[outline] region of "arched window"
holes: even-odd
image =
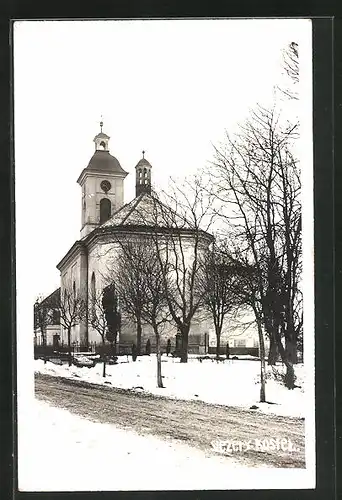
[[[74,280],[73,285],[73,295],[75,299],[76,297],[76,283]]]
[[[102,198],[100,202],[100,222],[101,224],[105,222],[110,218],[111,214],[111,203],[109,199],[105,198]]]
[[[93,271],[92,275],[91,280],[90,294],[91,292],[91,309],[93,317],[95,316],[96,312],[96,307],[95,309],[96,303],[96,286],[95,275]]]
[[[105,142],[103,141],[101,141],[100,146],[102,150],[105,150],[106,146]]]

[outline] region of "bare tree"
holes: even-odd
[[[161,266],[159,257],[156,253],[156,249],[154,245],[150,243],[147,250],[144,268],[144,275],[146,282],[147,299],[144,304],[143,311],[143,319],[152,326],[155,335],[156,343],[157,365],[157,381],[158,387],[163,387],[161,371],[161,346],[160,342],[161,336],[166,325],[170,320],[170,311],[169,311],[164,278],[165,266]]]
[[[75,286],[71,287],[69,284],[65,284],[65,286],[61,288],[60,299],[59,297],[60,322],[61,326],[67,331],[68,349],[69,365],[70,367],[72,363],[71,342],[71,333],[73,328],[77,326],[84,316],[86,307],[84,300],[78,295],[76,291]]]
[[[120,307],[127,317],[131,320],[135,322],[137,330],[137,354],[141,355],[141,344],[143,315],[143,311],[147,298],[146,284],[144,273],[144,265],[146,257],[144,249],[140,244],[140,252],[136,251],[139,245],[137,241],[135,244],[120,239],[114,236],[114,240],[119,247],[120,258],[116,255],[110,259],[104,278],[104,282],[115,284],[115,292],[120,302]]]
[[[228,257],[224,249],[214,245],[207,255],[203,267],[200,283],[200,287],[203,294],[204,306],[209,312],[212,318],[214,324],[216,337],[216,355],[219,359],[220,351],[220,341],[224,320],[231,314],[237,311],[238,307],[244,303],[239,292],[239,267],[235,265],[234,261]]]
[[[265,347],[264,330],[262,304],[260,299],[258,271],[256,266],[250,265],[244,252],[240,252],[239,247],[233,245],[233,254],[231,243],[227,247],[227,254],[231,262],[233,262],[235,267],[235,271],[238,278],[235,282],[234,292],[238,297],[237,301],[240,305],[244,304],[252,310],[254,314],[255,323],[257,327],[259,346],[260,368],[260,402],[266,402],[266,376],[265,353]]]
[[[210,212],[211,200],[197,176],[179,183],[171,179],[169,188],[167,193],[163,192],[159,197],[154,195],[152,212],[149,216],[151,223],[151,236],[156,249],[162,275],[166,299],[171,317],[181,335],[181,344],[180,362],[187,362],[189,333],[193,317],[203,304],[203,296],[200,290],[200,282],[204,261],[204,255],[213,238],[208,232],[212,223],[212,216]]]
[[[165,325],[170,319],[164,284],[164,278],[165,266],[163,262],[163,269],[162,269],[153,239],[149,235],[144,235],[137,239],[120,241],[120,249],[111,274],[117,284],[116,288],[122,309],[129,315],[136,316],[136,309],[131,305],[135,304],[137,297],[137,289],[139,292],[139,307],[140,321],[148,324],[152,327],[156,340],[157,374],[157,381],[158,387],[163,387],[161,371],[161,346],[160,341]]]
[[[47,326],[52,323],[52,311],[50,307],[45,303],[45,299],[41,296],[39,296],[36,301],[34,305],[34,320],[35,328],[39,328],[41,335],[43,345],[44,355],[44,364],[47,360],[46,357],[47,335]]]
[[[282,52],[283,58],[283,62],[282,66],[287,79],[286,83],[282,86],[278,88],[283,95],[288,99],[295,100],[299,99],[297,85],[299,82],[299,52],[298,43],[292,41]]]
[[[297,334],[301,327],[300,292],[301,260],[301,234],[300,171],[298,162],[291,152],[293,142],[297,136],[297,125],[281,124],[280,117],[274,109],[268,110],[259,106],[242,127],[234,139],[227,134],[225,146],[216,149],[214,178],[216,201],[222,204],[219,213],[229,226],[229,234],[233,236],[234,245],[239,248],[239,253],[244,255],[244,263],[256,271],[258,303],[262,306],[258,313],[262,315],[263,325],[270,339],[276,346],[287,369],[286,384],[289,388],[293,388],[295,379],[293,365],[296,360]],[[284,336],[285,346],[281,343]]]
[[[107,376],[106,375],[106,355],[105,351],[106,339],[106,335],[108,330],[106,314],[106,309],[103,303],[103,291],[99,292],[90,292],[90,300],[88,306],[88,310],[86,316],[89,325],[100,335],[102,342],[103,373],[103,377]]]
[[[203,303],[203,297],[199,289],[199,282],[205,251],[214,238],[208,232],[213,217],[210,213],[210,197],[197,178],[195,177],[180,183],[171,180],[168,192],[147,194],[133,210],[140,236],[154,243],[155,253],[158,257],[167,302],[171,317],[181,335],[182,343],[181,362],[187,362],[189,333],[192,319]],[[145,253],[143,248],[140,253],[135,255],[134,262],[131,255],[127,255],[127,265],[118,267],[116,256],[111,258],[105,278],[106,282],[115,282],[123,312],[137,323],[137,341],[141,346],[142,312],[146,305],[146,283],[141,276],[145,261]],[[124,238],[130,238],[128,233],[124,234],[111,235],[113,246],[108,247],[107,254],[111,253],[114,246],[123,248]]]

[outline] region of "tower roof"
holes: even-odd
[[[151,164],[144,158],[143,158],[141,159],[140,159],[136,166],[136,167],[141,166],[148,166],[152,168]]]
[[[147,166],[151,168],[152,168],[151,164],[146,160],[145,156],[145,152],[143,149],[142,154],[143,155],[142,157],[137,164],[135,168],[140,167]]]
[[[127,172],[123,170],[118,160],[107,151],[103,150],[96,150],[89,162],[85,170],[96,171],[100,171],[112,173],[116,173],[127,174]]]
[[[102,132],[101,132],[95,136],[94,139],[94,143],[96,140],[97,139],[102,139],[100,138],[107,139],[111,139],[109,138],[111,137],[106,134]]]

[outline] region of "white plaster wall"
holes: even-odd
[[[86,235],[100,223],[100,200],[107,197],[111,203],[111,215],[123,205],[124,197],[124,178],[106,173],[88,173],[85,178],[81,196],[82,200],[82,216],[81,220],[82,228],[82,236]],[[108,180],[111,184],[111,188],[106,194],[101,188],[101,182],[104,180]],[[83,198],[85,201],[85,212],[83,206]],[[91,225],[85,229],[84,225]]]
[[[120,252],[120,244],[115,241],[99,243],[89,249],[88,260],[88,289],[90,292],[92,274],[95,273],[96,291],[102,290],[107,285],[106,276],[110,275],[110,268],[115,265],[115,261]],[[210,324],[207,320],[204,324],[202,317],[194,321],[189,334],[189,342],[194,343],[199,340],[204,343],[204,333],[208,333]],[[129,344],[136,341],[136,325],[123,317],[120,342]],[[186,264],[190,264],[194,255],[193,247],[189,238],[184,238],[181,245],[184,253]],[[162,334],[162,343],[166,343],[169,337],[174,345],[177,327],[172,323],[166,325]],[[148,338],[153,346],[155,342],[155,337],[151,326],[147,324],[143,324],[142,331],[142,342],[143,350]],[[101,336],[89,326],[88,333],[89,342],[101,342]],[[181,255],[179,242],[175,245]],[[132,236],[133,241],[138,236]],[[169,247],[173,250],[173,244]]]
[[[80,294],[81,283],[80,274],[81,260],[81,256],[79,255],[70,262],[67,268],[63,270],[61,277],[61,298],[65,289],[65,288],[73,290],[73,284],[75,281],[76,287],[76,294]],[[71,335],[71,342],[81,342],[80,333],[80,325],[76,325],[72,330]],[[68,341],[67,336],[67,331],[62,328],[61,339],[65,345]]]
[[[59,325],[48,325],[46,329],[46,344],[49,345],[53,345],[53,336],[56,334],[60,335],[61,330]],[[39,329],[36,330],[36,335],[37,345],[42,345],[43,341],[43,339],[41,333]]]
[[[119,243],[113,242],[108,242],[106,243],[98,244],[89,249],[88,258],[88,285],[89,297],[91,290],[91,279],[94,272],[95,280],[96,292],[102,291],[104,287],[108,285],[108,278],[110,275],[110,267],[115,261],[115,257],[119,249]],[[101,337],[98,332],[89,326],[88,327],[88,334],[89,342],[101,343]]]
[[[106,276],[108,276],[111,266],[115,265],[115,260],[120,251],[120,243],[113,241],[104,242],[95,245],[89,249],[88,260],[88,290],[90,293],[91,278],[94,271],[97,291],[101,290],[107,285]],[[252,321],[253,317],[251,313],[245,313],[234,320],[227,318],[224,323],[221,339],[221,345],[225,345],[228,340],[231,347],[235,346],[235,340],[243,340],[246,347],[256,347],[258,344],[258,335],[255,325],[251,326],[247,329],[245,323]],[[216,343],[216,337],[213,322],[209,314],[198,313],[193,319],[190,331],[189,339],[190,343],[196,341],[204,342],[204,335],[206,332],[209,336],[209,342],[213,347]],[[79,256],[72,261],[69,266],[65,275],[64,280],[72,284],[75,279],[77,293],[80,289],[81,285],[81,275],[80,271],[81,257]],[[136,341],[136,326],[123,317],[122,320],[122,329],[120,342],[128,343]],[[162,344],[170,337],[173,343],[177,332],[176,326],[172,323],[166,326],[162,335]],[[190,240],[183,240],[182,245],[188,266],[193,258],[193,249]],[[154,334],[150,325],[143,325],[142,334],[142,341],[143,349],[148,337],[154,345]],[[101,336],[89,326],[88,331],[88,338],[89,342],[101,343]],[[73,329],[72,336],[72,341],[76,341],[80,342],[80,328],[78,326]],[[63,332],[63,342],[67,342],[66,332]],[[63,278],[61,287],[63,288]]]

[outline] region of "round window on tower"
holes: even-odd
[[[100,185],[101,189],[106,193],[111,189],[111,183],[107,180],[103,180]]]

